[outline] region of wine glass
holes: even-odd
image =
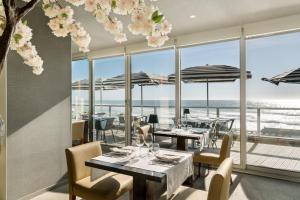
[[[152,135],[153,137],[152,133],[147,133],[149,134],[144,135],[144,142],[148,148],[149,151],[148,152],[150,151],[150,145],[154,142],[153,139]]]
[[[153,137],[152,133],[149,133],[144,136],[144,141],[147,147],[149,148],[149,145],[153,142],[153,138],[152,135]]]
[[[139,149],[139,155],[141,155],[141,148],[144,144],[144,135],[139,133],[138,133],[136,137],[135,145],[136,143],[136,145]]]
[[[159,151],[160,148],[159,143],[153,143],[151,147],[151,152],[152,150],[153,155],[157,155]]]
[[[187,125],[187,131],[190,133],[192,133],[192,127],[193,129],[192,125]]]

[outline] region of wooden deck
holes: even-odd
[[[247,142],[247,164],[249,165],[270,168],[284,170],[298,172],[300,172],[300,147],[292,146],[287,146],[271,144],[255,143],[251,142]],[[235,142],[232,148],[231,153],[231,157],[233,158],[235,165],[240,163],[240,142]]]

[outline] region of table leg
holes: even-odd
[[[177,137],[177,150],[181,150],[185,151],[186,149],[186,139],[182,137]]]
[[[134,176],[133,179],[133,200],[146,200],[146,178],[143,176]]]

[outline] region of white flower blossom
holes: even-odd
[[[153,36],[147,36],[148,46],[153,47],[159,47],[163,45],[169,38],[170,37],[166,36],[155,35]]]
[[[59,10],[59,15],[57,16],[60,21],[61,24],[70,24],[74,21],[73,16],[74,13],[73,8],[72,10],[70,6],[68,6]]]
[[[96,0],[85,0],[85,10],[89,12],[94,12],[92,11],[96,10],[98,1]]]
[[[114,13],[121,15],[124,15],[131,14],[135,7],[136,8],[138,6],[139,2],[139,0],[116,0],[116,8],[113,9]]]
[[[161,23],[160,27],[161,25],[161,33],[167,35],[165,34],[169,34],[170,33],[172,29],[172,25],[166,20],[165,20]]]
[[[18,47],[22,47],[23,46],[32,39],[32,29],[27,26],[27,25],[22,22],[19,22],[16,27],[14,34],[11,41],[10,47],[12,50],[16,50]]]
[[[35,46],[32,45],[31,42],[29,42],[24,45],[24,46],[17,48],[17,52],[22,58],[27,60],[31,58],[32,57],[37,55],[37,52]]]
[[[105,30],[106,30],[115,35],[116,34],[118,34],[123,31],[123,25],[121,21],[119,21],[115,18],[110,20],[109,21],[108,19],[104,25]]]
[[[41,73],[45,70],[44,69],[43,67],[35,67],[34,65],[33,69],[32,73],[33,71],[33,74],[38,75],[43,74]],[[43,64],[42,62],[41,65]]]
[[[43,72],[43,61],[39,55],[37,53],[35,46],[32,45],[30,41],[23,45],[25,46],[19,47],[16,50],[19,55],[24,59],[24,63],[29,66],[31,66],[34,74],[39,75]]]
[[[67,2],[71,3],[73,5],[78,7],[79,6],[84,4],[85,2],[85,0],[64,0]]]
[[[89,35],[81,25],[80,23],[74,23],[69,27],[72,41],[78,46],[80,51],[84,52],[88,52],[89,50],[89,46],[91,39],[90,35]]]
[[[52,3],[46,0],[46,1],[44,0],[43,7],[43,8],[45,15],[49,17],[49,18],[53,18],[57,16],[58,14],[59,16],[59,13],[60,9],[58,5],[54,3]]]
[[[125,33],[118,33],[120,34],[116,34],[114,38],[115,41],[119,43],[121,43],[127,41],[127,38]]]
[[[105,10],[99,9],[95,11],[95,16],[96,20],[100,23],[105,23],[108,19],[108,13],[105,12]]]
[[[102,10],[107,10],[105,11],[109,13],[111,10],[112,4],[112,0],[98,0],[99,4],[100,5]]]

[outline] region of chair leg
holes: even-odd
[[[114,134],[112,129],[111,128],[112,135],[114,142],[116,142]]]
[[[129,200],[133,200],[133,190],[130,190],[129,193]]]
[[[71,194],[69,194],[69,200],[76,200],[76,196]]]
[[[103,131],[103,139],[105,143],[107,143],[106,138],[105,131]]]
[[[198,166],[198,175],[200,179],[201,176],[201,163],[199,163]]]
[[[99,139],[99,132],[100,131],[96,130],[96,141],[100,140]]]

